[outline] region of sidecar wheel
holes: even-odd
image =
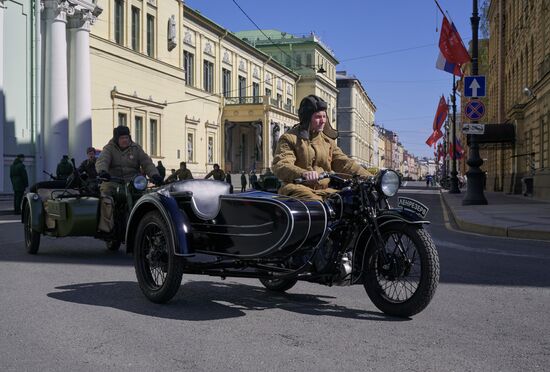
[[[290,289],[297,283],[297,279],[271,279],[261,278],[260,281],[268,290],[276,292],[285,292]]]
[[[165,222],[161,215],[155,211],[147,213],[138,224],[135,240],[134,255],[134,262],[137,279],[140,287],[145,296],[151,301],[155,303],[163,303],[167,302],[174,297],[180,287],[183,273],[183,267],[174,253],[173,241]]]
[[[384,249],[390,259],[388,264],[384,265],[384,260],[380,250],[373,244],[369,245],[366,254],[367,271],[364,286],[369,297],[378,309],[389,315],[404,317],[409,317],[418,313],[427,307],[435,293],[439,280],[439,260],[435,245],[430,236],[421,226],[399,224],[395,223],[383,228],[381,233],[385,243]]]
[[[39,233],[32,230],[31,221],[31,209],[29,204],[26,205],[23,211],[24,234],[25,236],[25,245],[26,251],[30,254],[37,254],[40,245],[40,241],[41,237]]]
[[[121,242],[117,240],[113,240],[111,241],[107,241],[106,244],[106,248],[110,251],[118,251],[121,245]]]

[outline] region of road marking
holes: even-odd
[[[0,220],[0,224],[18,223],[21,223],[21,221],[17,220]]]

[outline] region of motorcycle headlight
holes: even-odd
[[[145,177],[141,175],[137,175],[133,180],[133,186],[136,190],[141,191],[146,189],[148,183],[146,177]]]
[[[399,176],[395,171],[391,170],[386,170],[381,172],[378,178],[377,183],[377,189],[381,192],[388,197],[394,196],[397,192],[399,188],[400,184],[400,180]]]

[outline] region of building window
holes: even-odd
[[[136,143],[143,147],[143,136],[144,132],[143,131],[143,117],[139,116],[135,116],[134,140]]]
[[[115,15],[114,18],[115,26],[114,24],[115,42],[118,44],[122,45],[124,37],[124,4],[123,0],[115,0],[115,7],[114,11]]]
[[[118,125],[121,126],[127,126],[127,115],[124,113],[118,113]]]
[[[207,162],[210,164],[214,163],[214,138],[210,136],[208,137],[207,152]]]
[[[269,97],[273,96],[272,95],[272,90],[268,88],[265,88],[265,95]]]
[[[187,136],[187,161],[190,162],[194,162],[194,134],[192,133],[188,133]]]
[[[278,102],[282,102],[282,94],[278,93],[277,94],[277,100]]]
[[[131,10],[132,24],[132,30],[131,41],[132,49],[136,51],[139,51],[140,41],[140,10],[137,8],[132,6]]]
[[[151,155],[158,156],[160,147],[159,144],[159,135],[158,120],[156,119],[150,119],[150,152]]]
[[[230,97],[231,95],[231,71],[226,69],[222,69],[222,73],[223,77],[222,76],[223,93],[224,97]]]
[[[154,52],[155,30],[155,17],[149,14],[147,16],[147,52],[148,56],[153,57],[154,57]]]
[[[259,83],[255,82],[254,81],[252,85],[252,89],[253,93],[252,94],[254,98],[254,103],[259,103],[260,87]]]
[[[246,97],[246,78],[242,76],[239,76],[239,98],[241,103],[245,102],[244,101],[244,97]]]
[[[314,67],[312,61],[312,55],[308,53],[307,55],[306,53],[306,66],[309,67]]]
[[[194,84],[194,54],[190,53],[191,52],[184,51],[184,68],[186,81],[186,85],[193,86]]]
[[[214,65],[213,63],[208,61],[204,61],[204,65],[203,88],[206,91],[211,93],[213,92],[214,72]]]

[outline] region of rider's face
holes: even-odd
[[[90,151],[86,154],[88,155],[88,159],[92,160],[93,159],[95,158],[95,153],[94,151]]]
[[[322,132],[327,120],[326,111],[318,111],[313,114],[311,118],[310,126],[310,130],[315,133]]]
[[[123,149],[127,148],[130,144],[130,136],[128,135],[121,135],[118,139],[118,146],[122,149]]]

